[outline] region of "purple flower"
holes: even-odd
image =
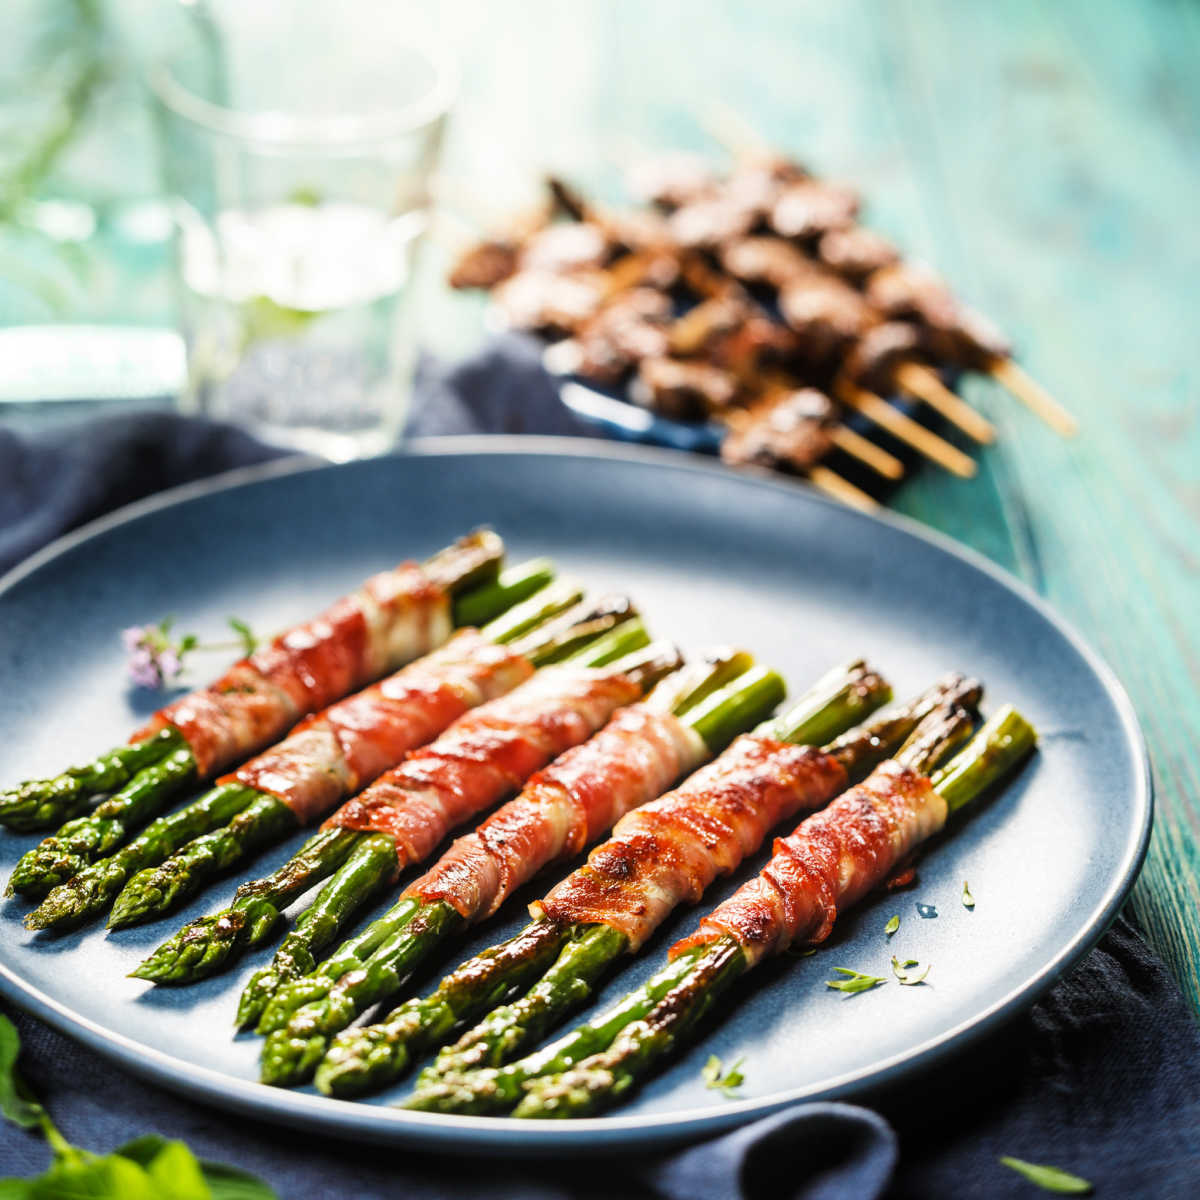
[[[160,689],[172,682],[181,674],[183,666],[180,653],[167,637],[168,622],[162,624],[127,628],[122,631],[121,638],[128,655],[128,673],[137,685],[151,689]]]

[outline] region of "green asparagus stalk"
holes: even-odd
[[[46,838],[18,861],[10,877],[7,890],[34,899],[40,899],[87,867],[122,845],[130,833],[151,817],[175,794],[195,780],[195,765],[191,750],[184,744],[156,764],[143,768],[122,789],[99,805],[89,814],[66,823],[54,836]]]
[[[126,887],[131,875],[138,881],[116,924],[125,924],[154,915],[216,874],[222,865],[231,867],[256,845],[296,829],[294,817],[282,801],[239,786],[240,808],[232,808],[228,793],[220,787],[172,814],[156,820],[128,846],[86,868],[55,888],[25,921],[30,928],[74,927],[102,911]],[[612,610],[624,621],[628,603],[622,599],[601,602],[586,614],[595,625],[594,613]],[[185,846],[194,847],[178,868],[160,873],[155,867]],[[545,634],[551,645],[557,648],[563,635],[557,622]],[[560,595],[559,604],[569,603],[575,592]],[[219,792],[224,798],[215,803],[211,798]]]
[[[57,886],[25,919],[26,927],[33,930],[53,928],[60,931],[76,928],[104,910],[133,872],[162,857],[163,847],[183,844],[207,827],[228,822],[255,800],[260,794],[238,784],[224,784],[208,792],[198,801],[157,820],[115,853],[88,866]]]
[[[188,983],[226,968],[247,949],[265,943],[281,921],[283,908],[322,879],[334,876],[297,923],[289,942],[290,953],[305,953],[310,943],[319,950],[329,945],[350,918],[395,869],[395,852],[390,840],[350,830],[333,829],[317,832],[294,858],[270,876],[241,885],[230,908],[192,922],[156,950],[133,974],[165,985]],[[547,627],[547,652],[556,657],[564,641],[573,641],[572,628],[561,623],[574,615],[592,630],[593,641],[575,649],[572,660],[585,665],[602,665],[648,641],[645,629],[625,601],[608,600],[586,610],[572,609]],[[518,641],[513,644],[539,662],[529,643]],[[353,866],[346,861],[357,853]],[[598,638],[598,627],[607,629]]]
[[[142,741],[115,748],[82,766],[71,767],[53,778],[27,781],[0,794],[0,824],[24,833],[50,828],[84,812],[97,795],[126,788],[140,773],[188,747],[177,730],[165,729]],[[503,542],[493,533],[482,529],[437,553],[423,564],[426,573],[450,593],[456,613],[464,608],[469,615],[487,620],[546,582],[549,569],[543,559],[527,565],[528,575],[498,587],[496,576],[503,557]],[[178,788],[173,775],[163,779],[157,807],[153,804],[155,777],[147,779],[138,791],[138,809],[142,822],[161,809],[162,805]],[[87,854],[86,849],[67,853]],[[468,600],[473,588],[479,592]],[[68,836],[79,837],[78,829]]]
[[[300,980],[279,992],[263,1014],[258,1031],[271,1033],[263,1050],[263,1081],[288,1085],[309,1078],[329,1046],[329,1039],[371,1005],[396,993],[415,966],[466,923],[451,905],[442,902],[422,904],[412,922],[393,932],[392,928],[413,901],[405,898],[364,933],[362,941],[375,946],[367,958],[353,961],[341,952],[315,976]],[[775,708],[784,694],[783,680],[774,672],[760,667],[751,669],[714,694],[705,678],[697,685],[709,694],[705,700],[693,699],[690,693],[678,697],[682,720],[697,730],[711,752],[718,752],[739,733]]]
[[[514,1116],[525,1118],[569,1118],[589,1115],[620,1101],[690,1037],[736,979],[750,968],[735,938],[726,937],[684,953],[612,1010],[523,1063],[524,1071],[508,1068],[506,1078],[486,1080],[497,1100],[487,1111],[516,1106]],[[993,787],[1031,752],[1037,737],[1032,727],[1010,706],[999,711],[946,767],[934,772],[931,780],[953,813]],[[915,769],[929,769],[957,736],[956,717],[946,717],[943,729],[927,728],[922,741],[907,747],[899,754]],[[410,1107],[444,1112],[438,1095],[428,1094],[410,1101]],[[471,1094],[476,1082],[462,1079],[446,1086]]]
[[[380,1023],[350,1030],[338,1036],[317,1072],[317,1086],[332,1095],[354,1095],[381,1087],[402,1075],[415,1057],[449,1040],[451,1035],[493,1010],[454,1050],[471,1056],[492,1054],[503,1061],[554,1024],[567,1009],[579,1006],[627,946],[623,935],[604,925],[563,926],[546,920],[536,921],[508,942],[484,952],[445,978],[432,995],[404,1003]],[[856,663],[828,674],[784,716],[759,730],[805,742],[833,735],[887,697],[887,685]],[[861,726],[834,743],[847,766],[884,751],[876,744],[887,735],[893,746],[913,725],[883,712],[868,726]],[[707,718],[701,704],[693,721],[701,728]],[[534,985],[521,1000],[511,1003],[532,981]],[[911,720],[915,705],[903,708]],[[528,965],[537,956],[539,966]]]
[[[88,808],[96,795],[118,789],[141,771],[160,762],[170,754],[186,747],[186,743],[178,730],[168,727],[142,741],[118,747],[84,765],[70,768],[54,779],[29,781],[0,795],[0,823],[17,832],[36,832],[76,815]]]

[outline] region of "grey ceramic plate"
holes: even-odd
[[[841,921],[831,944],[812,957],[775,962],[739,991],[727,1019],[629,1104],[609,1116],[572,1124],[407,1114],[388,1106],[404,1089],[353,1105],[255,1083],[258,1040],[230,1036],[235,996],[262,956],[192,989],[155,990],[125,974],[178,924],[227,900],[235,884],[228,879],[174,919],[109,937],[95,929],[56,939],[26,934],[13,901],[0,912],[0,977],[5,994],[124,1066],[225,1108],[363,1138],[508,1152],[561,1151],[677,1140],[737,1124],[800,1098],[855,1094],[937,1061],[1031,1002],[1087,950],[1114,916],[1142,861],[1152,813],[1147,759],[1130,704],[1105,666],[1029,592],[979,559],[905,522],[859,515],[799,488],[750,479],[664,451],[629,452],[577,441],[462,439],[419,446],[413,455],[335,467],[277,466],[186,489],[101,523],[40,555],[0,586],[0,743],[5,747],[2,783],[41,773],[120,740],[155,702],[125,690],[117,630],[173,612],[185,628],[215,635],[231,613],[267,630],[303,617],[386,563],[427,552],[482,521],[503,532],[515,558],[545,553],[594,589],[628,588],[658,631],[690,646],[736,640],[783,671],[796,691],[837,660],[865,654],[906,694],[953,667],[985,679],[990,705],[1014,701],[1042,731],[1041,752],[1013,785],[958,825],[926,858],[915,890],[870,901]],[[836,965],[887,975],[892,952],[934,964],[927,985],[844,997],[823,987]],[[699,919],[682,911],[600,995],[607,1003],[660,964],[667,947]],[[714,1051],[726,1062],[745,1056],[743,1098],[728,1101],[702,1085],[700,1067]],[[521,904],[432,965],[419,984],[522,923]],[[4,836],[0,845],[4,872],[33,839]],[[270,867],[289,855],[299,838],[256,863]],[[978,902],[972,913],[959,902],[964,879]],[[882,927],[894,912],[902,925],[889,944]],[[919,917],[917,904],[936,906],[937,917]]]

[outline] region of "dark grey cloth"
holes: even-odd
[[[103,1151],[150,1130],[187,1141],[200,1156],[239,1165],[262,1176],[287,1200],[353,1195],[357,1200],[447,1198],[663,1197],[667,1200],[893,1198],[1030,1196],[1032,1187],[997,1161],[1002,1154],[1058,1166],[1093,1180],[1099,1196],[1191,1197],[1200,1192],[1200,1030],[1174,982],[1129,923],[1121,919],[1083,963],[1029,1012],[955,1058],[859,1104],[803,1104],[697,1146],[652,1156],[489,1161],[351,1146],[226,1115],[136,1080],[26,1014],[13,1013],[25,1045],[23,1068],[71,1141]],[[274,451],[229,427],[157,413],[116,419],[32,439],[0,430],[0,569],[10,566],[45,542],[108,509],[171,485],[275,456]],[[588,428],[564,408],[526,343],[504,342],[451,369],[424,363],[409,431],[420,435],[482,432],[588,433]],[[0,1122],[0,1174],[31,1174],[44,1168],[49,1154],[40,1138]]]

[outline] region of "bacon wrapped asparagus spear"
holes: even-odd
[[[584,740],[604,724],[618,708],[640,697],[644,690],[680,664],[675,648],[660,644],[641,649],[649,639],[636,617],[584,647],[560,664],[546,668],[516,690],[462,717],[432,744],[416,752],[334,813],[299,853],[268,878],[241,885],[231,908],[193,922],[161,946],[132,974],[160,983],[186,983],[211,974],[235,960],[245,948],[264,943],[278,923],[284,907],[315,883],[332,875],[293,931],[296,950],[302,945],[315,959],[363,903],[378,892],[406,866],[426,858],[452,828],[499,801],[564,750]]]
[[[78,871],[53,889],[25,922],[31,928],[69,928],[103,911],[128,881],[137,884],[114,924],[119,927],[158,913],[245,855],[317,817],[365,787],[472,707],[510,691],[558,653],[564,628],[560,623],[533,631],[522,645],[504,646],[512,631],[524,628],[523,611],[558,611],[578,594],[577,588],[551,586],[480,631],[463,630],[446,646],[374,686],[310,718],[280,744],[252,760],[199,799],[155,821],[118,851]],[[611,625],[629,619],[629,602],[619,598],[576,609],[560,619],[577,623],[565,629],[590,638]],[[60,859],[42,849],[25,856],[51,873]],[[166,858],[171,865],[159,875],[154,868]],[[185,846],[188,851],[177,862],[168,858]],[[151,877],[129,876],[149,870]]]
[[[834,742],[828,751],[806,750],[780,737],[809,743],[825,740],[886,699],[888,686],[858,665],[825,678],[793,711],[735,743],[719,760],[690,778],[680,789],[621,820],[609,841],[533,910],[551,912],[508,941],[474,958],[446,977],[430,996],[405,1003],[379,1024],[341,1034],[317,1072],[318,1087],[339,1096],[377,1088],[401,1075],[412,1058],[494,1010],[444,1055],[433,1073],[504,1061],[586,999],[613,961],[638,948],[671,908],[688,894],[697,896],[719,871],[732,869],[783,813],[820,802],[841,786],[847,769],[865,768],[907,733],[930,700],[885,714]],[[591,892],[578,915],[565,913],[566,897]],[[520,1001],[495,1008],[529,989]],[[598,912],[605,896],[609,912]]]
[[[680,1045],[735,981],[768,957],[795,945],[818,944],[828,936],[838,915],[902,869],[921,845],[943,829],[949,816],[1009,774],[1034,749],[1035,730],[1010,706],[996,714],[948,765],[927,777],[970,720],[962,711],[933,714],[896,758],[880,765],[869,778],[775,843],[775,853],[764,869],[701,922],[698,931],[672,948],[670,965],[610,1010],[526,1061],[522,1091],[507,1093],[517,1104],[514,1115],[526,1118],[565,1118],[589,1115],[620,1101]]]
[[[50,828],[84,809],[94,796],[132,785],[143,810],[190,782],[210,777],[277,740],[294,722],[443,643],[453,629],[456,597],[495,578],[503,557],[503,543],[494,533],[479,530],[419,565],[411,562],[375,576],[313,620],[289,630],[236,664],[213,685],[193,692],[159,711],[127,744],[50,779],[28,781],[0,795],[0,824],[25,832]],[[493,613],[487,614],[485,593],[468,620],[488,619],[505,608],[502,595]]]
[[[548,864],[570,858],[607,831],[625,813],[649,801],[776,707],[785,692],[782,678],[764,667],[751,668],[749,655],[733,654],[687,669],[663,682],[645,702],[622,710],[592,739],[562,756],[530,782],[520,796],[498,810],[474,832],[459,840],[428,873],[409,887],[394,908],[316,972],[279,992],[263,1013],[258,1030],[271,1033],[263,1052],[263,1079],[273,1084],[293,1084],[310,1077],[333,1037],[370,1005],[395,994],[415,965],[448,936],[493,914],[512,892]],[[711,691],[732,670],[735,678],[723,688]]]

